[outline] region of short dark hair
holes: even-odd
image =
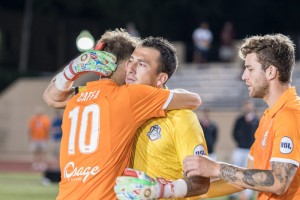
[[[103,34],[98,42],[102,42],[106,43],[106,46],[102,50],[106,51],[115,55],[117,59],[117,64],[118,64],[123,61],[128,60],[139,42],[140,42],[140,38],[134,37],[129,34],[126,30],[122,29],[116,29],[113,31],[109,30],[107,31]]]
[[[274,65],[278,69],[279,73],[279,81],[283,83],[291,83],[291,77],[292,73],[295,63],[295,49],[294,44],[289,37],[282,34],[269,34],[262,36],[253,36],[245,39],[240,49],[239,54],[241,58],[245,60],[246,56],[251,53],[256,53],[257,59],[258,57],[258,62],[262,64],[263,70],[266,70],[270,65]]]
[[[140,46],[145,47],[153,48],[159,51],[160,52],[160,56],[158,61],[159,65],[158,69],[158,73],[163,72],[167,74],[169,79],[172,76],[176,70],[178,66],[178,61],[176,53],[176,49],[170,42],[165,39],[161,37],[153,37],[151,36],[146,38],[141,42]]]

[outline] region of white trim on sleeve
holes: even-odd
[[[274,161],[275,162],[279,162],[290,163],[296,165],[298,168],[299,166],[299,162],[294,160],[282,158],[274,158],[274,157],[270,159],[270,162]]]
[[[163,106],[163,108],[161,109],[165,110],[166,110],[166,109],[171,101],[174,95],[174,92],[172,91],[171,90],[169,96],[167,100]]]

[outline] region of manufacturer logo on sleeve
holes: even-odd
[[[293,142],[291,138],[287,137],[283,137],[281,140],[280,145],[280,152],[284,154],[288,154],[292,152],[293,148]]]

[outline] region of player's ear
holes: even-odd
[[[270,65],[266,70],[266,74],[268,79],[271,80],[275,79],[279,74],[278,75],[278,71],[277,67],[276,67],[272,65]]]
[[[166,73],[162,73],[162,72],[158,75],[157,86],[158,87],[163,87],[166,82],[168,79],[168,75]]]

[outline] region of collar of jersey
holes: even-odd
[[[278,100],[273,107],[266,109],[266,112],[265,110],[264,115],[269,116],[267,117],[273,118],[281,109],[288,101],[288,100],[297,95],[296,92],[296,88],[294,87],[290,87],[292,88],[287,89],[279,98]]]

